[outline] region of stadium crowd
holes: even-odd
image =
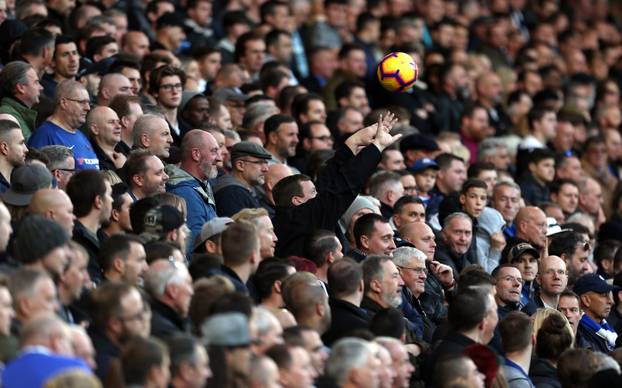
[[[602,0],[100,0],[0,0],[0,382],[1,387],[290,388],[324,387],[549,388],[622,386],[622,103],[622,2]],[[390,52],[407,52],[418,64],[419,80],[405,93],[382,89],[375,73],[379,61]]]

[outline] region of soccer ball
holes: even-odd
[[[394,52],[385,56],[378,65],[377,70],[377,74],[380,84],[386,89],[390,91],[404,92],[411,88],[417,80],[418,76],[418,67],[412,56],[402,52]]]

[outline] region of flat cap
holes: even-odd
[[[249,156],[261,159],[265,159],[267,160],[272,158],[272,155],[268,152],[260,145],[253,142],[247,141],[243,141],[234,145],[230,151],[231,155],[231,161],[234,161],[242,157]]]

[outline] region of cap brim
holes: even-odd
[[[15,206],[28,206],[34,194],[26,194],[16,193],[10,189],[2,194],[0,198],[7,204]]]

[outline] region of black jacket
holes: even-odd
[[[97,365],[95,373],[101,381],[106,381],[107,376],[110,363],[113,359],[119,356],[120,350],[106,335],[92,326],[87,330],[93,344],[96,353],[95,358]]]
[[[529,372],[529,376],[536,388],[561,388],[562,386],[557,377],[557,371],[555,367],[549,362],[543,359],[537,358],[532,361]]]
[[[214,196],[217,212],[220,217],[230,217],[245,208],[259,208],[260,204],[254,191],[245,186],[237,179],[231,175],[225,174],[218,179],[213,187]]]
[[[435,254],[435,259],[441,263],[449,266],[453,269],[454,277],[457,281],[458,280],[460,272],[466,267],[474,264],[478,264],[477,257],[471,257],[471,252],[470,248],[466,253],[460,255],[453,251],[441,240],[437,246]]]
[[[164,340],[178,333],[188,332],[187,320],[182,317],[169,306],[155,299],[153,299],[151,303],[152,312],[151,325],[151,335]]]
[[[336,230],[338,221],[361,191],[368,178],[374,171],[381,158],[381,154],[378,148],[373,145],[367,146],[355,156],[348,147],[344,145],[338,149],[335,155],[321,172],[316,183],[317,196],[301,205],[288,207],[277,206],[273,221],[275,232],[279,238],[276,248],[276,257],[302,256],[303,241],[309,233],[317,229]]]
[[[447,356],[459,354],[462,354],[465,348],[470,345],[477,343],[471,339],[457,332],[449,332],[442,340],[437,342],[435,345],[430,347],[428,351],[424,355],[423,372],[423,376],[428,385],[432,384],[434,377],[434,371],[437,361]]]
[[[90,276],[91,280],[97,284],[99,284],[103,278],[103,274],[97,258],[100,247],[100,242],[96,235],[93,235],[80,221],[76,220],[74,226],[72,239],[77,243],[84,247],[88,254],[89,258],[87,269]]]
[[[581,339],[580,343],[578,342],[575,346],[589,349],[593,351],[600,352],[607,354],[610,352],[607,342],[604,338],[598,336],[598,335],[581,323],[580,322],[577,331],[577,337]]]
[[[523,196],[528,205],[539,206],[541,203],[549,201],[549,188],[545,185],[543,186],[538,182],[536,180],[530,172],[524,174],[518,182]]]
[[[329,302],[331,310],[331,324],[329,329],[323,334],[322,339],[327,346],[332,346],[333,343],[356,330],[363,329],[368,329],[369,325],[369,319],[365,310],[349,302],[334,298],[330,298]]]

